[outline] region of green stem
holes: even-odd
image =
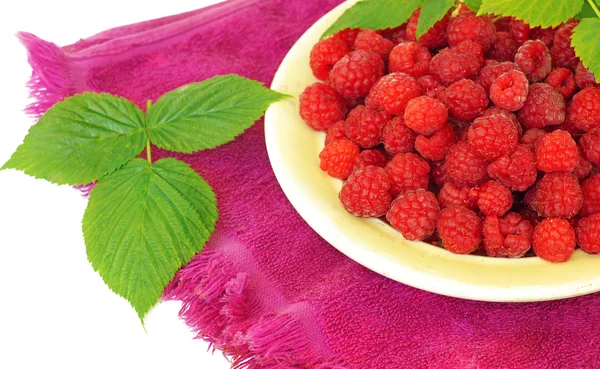
[[[146,144],[147,158],[147,160],[151,165],[152,163],[151,148],[149,136],[146,128],[147,137],[148,137]],[[152,105],[152,100],[149,99],[147,102],[146,110],[146,114]]]
[[[587,1],[594,11],[598,17],[599,19],[600,17],[600,11],[595,2],[595,0],[587,0]]]

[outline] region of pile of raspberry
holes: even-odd
[[[356,217],[375,217],[384,219],[408,240],[425,241],[459,254],[475,253],[495,257],[517,258],[534,254],[550,262],[566,262],[577,246],[587,253],[600,254],[600,85],[578,59],[571,44],[572,31],[579,21],[572,20],[555,28],[532,27],[518,19],[477,16],[463,6],[454,15],[448,14],[417,40],[416,30],[421,10],[416,11],[405,25],[381,31],[348,29],[317,43],[310,54],[310,66],[318,82],[311,85],[300,95],[300,115],[315,130],[326,131],[325,146],[320,154],[320,168],[331,176],[345,181],[338,196],[343,207]]]

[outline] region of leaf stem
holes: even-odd
[[[587,1],[592,8],[596,14],[599,19],[600,17],[600,11],[596,4],[594,0],[587,0]]]
[[[147,160],[150,163],[148,164],[152,164],[151,148],[149,136],[148,137],[146,144]],[[148,99],[150,100],[147,100],[146,110],[146,114],[151,107],[152,105],[152,100]]]

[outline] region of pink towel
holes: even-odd
[[[342,255],[313,232],[294,210],[280,189],[268,162],[261,120],[234,142],[214,150],[190,155],[177,155],[156,149],[153,154],[156,158],[174,156],[186,161],[210,183],[217,193],[221,216],[216,231],[204,251],[183,268],[165,292],[165,298],[183,301],[181,317],[203,338],[230,356],[235,368],[342,368],[346,369],[449,368],[600,368],[600,294],[553,302],[508,304],[467,301],[428,293],[394,282],[364,268]],[[28,33],[19,35],[30,53],[30,61],[34,70],[31,86],[38,103],[28,108],[31,113],[40,114],[54,103],[71,94],[88,90],[105,91],[124,96],[141,105],[180,85],[227,73],[237,73],[269,84],[276,69],[289,48],[309,26],[341,0],[232,0],[225,3],[188,13],[110,30],[61,49]]]

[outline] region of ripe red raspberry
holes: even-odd
[[[344,208],[350,213],[358,217],[379,217],[385,215],[389,209],[392,199],[389,192],[390,186],[390,181],[384,169],[376,166],[369,166],[362,169],[357,169],[348,179],[343,185],[339,194],[339,198]]]
[[[315,77],[321,80],[327,79],[331,70],[335,64],[351,51],[346,44],[339,38],[332,37],[319,41],[313,48],[310,55],[310,66]]]
[[[446,156],[446,173],[448,180],[449,180],[460,186],[474,186],[484,181],[487,177],[487,167],[488,163],[476,153],[470,145],[464,142],[459,142],[450,148]]]
[[[448,251],[458,254],[468,254],[476,250],[482,239],[481,230],[481,220],[473,211],[461,206],[450,206],[441,210],[438,216],[437,225],[437,229],[443,245]]]
[[[499,257],[518,258],[524,256],[531,247],[534,229],[530,222],[522,218],[520,214],[516,213],[509,213],[503,218],[493,215],[486,216],[483,223],[482,231],[484,248],[488,256]]]
[[[496,32],[496,40],[491,46],[486,55],[487,59],[492,59],[501,62],[512,62],[517,51],[519,44],[512,38],[508,32]]]
[[[480,116],[487,107],[489,100],[483,87],[471,80],[463,79],[452,84],[440,94],[441,101],[448,106],[449,113],[455,118],[462,121],[470,121]]]
[[[412,153],[396,154],[385,168],[387,173],[391,180],[391,186],[390,193],[395,197],[405,191],[419,189],[428,189],[430,167],[428,163],[419,156]]]
[[[535,40],[539,40],[543,42],[549,49],[553,44],[553,42],[555,30],[552,28],[543,28],[539,26],[538,27],[532,28],[530,31],[530,38]]]
[[[329,75],[331,83],[341,95],[352,99],[366,96],[375,82],[384,75],[384,61],[376,54],[360,50],[351,52],[345,56],[335,64]]]
[[[440,162],[436,162],[432,163],[431,174],[431,176],[433,180],[438,187],[442,187],[445,183],[449,183],[447,181],[446,167],[446,163],[447,162],[444,161]]]
[[[406,106],[409,101],[414,98],[422,95],[422,91],[415,78],[405,73],[391,73],[381,78],[373,87],[369,93],[365,101],[366,105],[373,107],[380,108],[393,115],[402,115]]]
[[[600,87],[600,83],[597,82],[593,73],[592,73],[584,66],[582,62],[579,62],[575,70],[575,80],[578,86],[582,89],[589,87]]]
[[[447,40],[446,31],[450,19],[449,15],[446,15],[424,34],[418,39],[419,43],[430,49],[435,49],[443,47],[447,45]],[[416,36],[416,31],[420,14],[421,8],[419,8],[413,13],[409,19],[406,30],[406,34],[409,41],[417,41]]]
[[[551,262],[563,262],[569,259],[575,248],[576,244],[576,240],[575,231],[567,220],[555,218],[544,219],[544,220],[536,226],[533,236],[533,249],[536,255],[542,259]]]
[[[534,153],[532,149],[524,145],[518,145],[514,151],[508,155],[503,155],[499,157],[488,166],[487,170],[490,177],[509,187],[514,191],[525,191],[534,184],[537,178],[537,171]]]
[[[512,38],[520,45],[526,42],[530,37],[529,32],[530,34],[530,25],[521,20],[516,19],[512,18],[509,25],[509,32]]]
[[[421,135],[417,136],[415,143],[415,150],[424,158],[433,161],[440,161],[444,159],[450,147],[457,142],[457,138],[456,134],[451,126],[446,123],[442,128],[435,132],[432,136],[428,137]]]
[[[517,130],[519,138],[523,135],[523,130],[521,124],[519,123],[515,114],[506,110],[496,106],[492,106],[484,111],[481,116],[486,117],[494,115],[502,115],[510,119],[513,124]]]
[[[375,53],[379,55],[384,61],[388,60],[388,55],[389,57],[391,51],[394,46],[393,42],[385,38],[374,31],[370,29],[365,29],[360,31],[356,38],[354,45],[354,50],[362,50]]]
[[[547,174],[537,182],[531,201],[531,207],[538,212],[539,215],[546,217],[551,217],[570,218],[576,215],[582,207],[583,201],[583,197],[582,190],[576,177],[570,173],[556,172]]]
[[[600,214],[596,214],[589,217],[582,218],[579,222],[576,230],[577,242],[583,251],[588,252],[586,253],[596,254],[600,253]]]
[[[495,39],[495,28],[491,20],[487,17],[481,17],[466,15],[460,15],[457,17],[452,19],[448,25],[447,32],[448,42],[450,46],[456,45],[462,41],[467,40],[471,40],[480,44],[483,46],[484,50],[488,50],[494,41]]]
[[[581,137],[579,141],[579,144],[582,150],[584,157],[593,164],[600,167],[600,126],[592,129]]]
[[[331,36],[341,40],[344,41],[348,48],[351,49],[354,47],[354,44],[359,32],[362,31],[358,28],[347,28]]]
[[[535,151],[537,162],[537,168],[542,171],[547,172],[572,172],[576,167],[579,161],[579,153],[578,146],[569,133],[561,130],[557,130],[540,138],[535,146]]]
[[[461,52],[469,54],[475,57],[478,62],[480,69],[484,65],[485,61],[484,54],[484,50],[482,45],[478,43],[471,40],[465,40],[452,47],[452,50]]]
[[[468,142],[478,155],[487,160],[493,160],[502,155],[509,154],[516,148],[519,139],[517,130],[513,122],[505,116],[498,114],[485,117],[480,117],[475,120],[468,131]]]
[[[406,43],[402,43],[394,47],[389,56],[389,68],[390,72],[400,72],[408,74],[416,78],[426,75],[429,71],[429,67],[432,57],[428,49],[424,46],[416,42],[408,42]]]
[[[512,19],[511,17],[499,17],[501,18],[497,18],[494,22],[494,25],[496,29],[496,34],[497,36],[499,32],[504,32],[508,33],[509,32],[509,28],[510,22]]]
[[[600,127],[600,88],[592,87],[588,87],[575,94],[567,109],[567,121],[575,127],[584,131],[588,131],[595,127]]]
[[[497,77],[505,73],[517,69],[514,63],[510,62],[504,62],[500,63],[493,61],[488,60],[484,66],[481,69],[477,78],[477,82],[478,82],[483,86],[486,91],[489,91],[490,87]]]
[[[483,214],[488,215],[493,215],[502,216],[509,211],[513,204],[513,199],[511,190],[502,184],[494,180],[490,180],[481,185],[474,188],[471,193],[471,196],[475,198],[477,202],[477,205]]]
[[[462,52],[451,48],[447,48],[442,50],[431,59],[429,73],[438,79],[443,85],[447,86],[464,78],[471,78],[475,76],[481,67],[478,59],[471,54]]]
[[[532,128],[525,131],[525,132],[521,138],[520,141],[521,144],[526,145],[533,149],[534,149],[535,145],[536,142],[542,137],[547,134],[547,132],[539,128]]]
[[[573,172],[574,175],[581,181],[585,179],[591,175],[593,167],[591,163],[583,157],[583,153],[580,149],[579,156],[579,161],[577,166]]]
[[[383,127],[391,120],[391,116],[384,111],[380,111],[363,105],[359,105],[349,113],[345,123],[345,131],[347,138],[358,144],[361,148],[370,148],[377,145],[381,142]]]
[[[338,121],[344,120],[346,111],[346,104],[343,98],[339,95],[335,89],[323,83],[318,82],[306,88],[300,96],[300,114],[304,121],[312,128],[316,130],[326,130]]]
[[[407,24],[405,23],[399,27],[395,28],[391,35],[391,40],[392,40],[394,44],[398,44],[406,42],[410,41],[409,40],[407,34]]]
[[[517,70],[514,70],[503,74],[494,81],[490,87],[490,98],[497,106],[510,111],[515,111],[520,109],[527,99],[529,83],[527,79],[523,73]]]
[[[472,187],[462,187],[458,186],[451,182],[446,182],[441,188],[438,197],[439,204],[443,208],[456,205],[464,206],[468,209],[472,210],[476,210],[476,200],[471,194]]]
[[[404,112],[404,121],[407,126],[417,133],[428,136],[434,133],[443,127],[446,123],[448,119],[448,113],[446,107],[439,101],[427,96],[419,96],[409,101]]]
[[[320,161],[320,168],[328,173],[330,176],[341,179],[346,179],[352,172],[354,166],[354,162],[360,151],[359,146],[347,139],[341,139],[339,140],[335,140],[326,145],[319,155]]]
[[[519,111],[518,117],[520,122],[527,128],[542,128],[551,125],[557,125],[563,123],[565,119],[565,103],[562,95],[551,86],[544,83],[537,83],[530,86],[528,97],[524,105]]]
[[[419,189],[417,190],[410,190],[401,194],[393,201],[390,209],[386,216],[387,219],[394,229],[398,230],[402,234],[405,239],[415,241],[423,241],[435,232],[437,216],[440,210],[438,202],[434,194],[425,190]]]
[[[415,140],[418,135],[406,126],[401,116],[396,116],[383,127],[382,139],[386,152],[391,156],[398,155],[396,154],[411,152],[415,151]]]
[[[574,28],[579,24],[579,20],[571,19],[565,24],[557,28],[557,29],[554,35],[553,44],[550,50],[554,67],[562,67],[571,69],[575,68],[579,61],[571,44],[571,38]]]
[[[356,158],[354,164],[354,170],[367,168],[365,167],[369,166],[374,166],[383,168],[389,160],[387,155],[381,151],[376,149],[362,151]]]
[[[579,213],[582,216],[589,216],[595,214],[600,213],[600,174],[595,174],[583,181],[582,185],[583,201],[583,205]]]
[[[417,78],[417,82],[423,91],[426,92],[434,90],[443,87],[442,85],[434,76],[430,75],[427,75]]]
[[[345,131],[345,121],[342,120],[337,122],[330,127],[328,129],[326,135],[325,141],[325,145],[326,145],[332,141],[337,139],[346,138]]]
[[[565,99],[569,99],[574,93],[576,89],[575,79],[572,73],[569,69],[563,68],[556,68],[549,74],[545,81],[548,84],[555,88]]]
[[[552,59],[549,50],[543,42],[539,40],[528,40],[518,49],[514,59],[515,63],[520,70],[524,72],[527,77],[532,83],[542,81],[549,75],[552,69]]]

